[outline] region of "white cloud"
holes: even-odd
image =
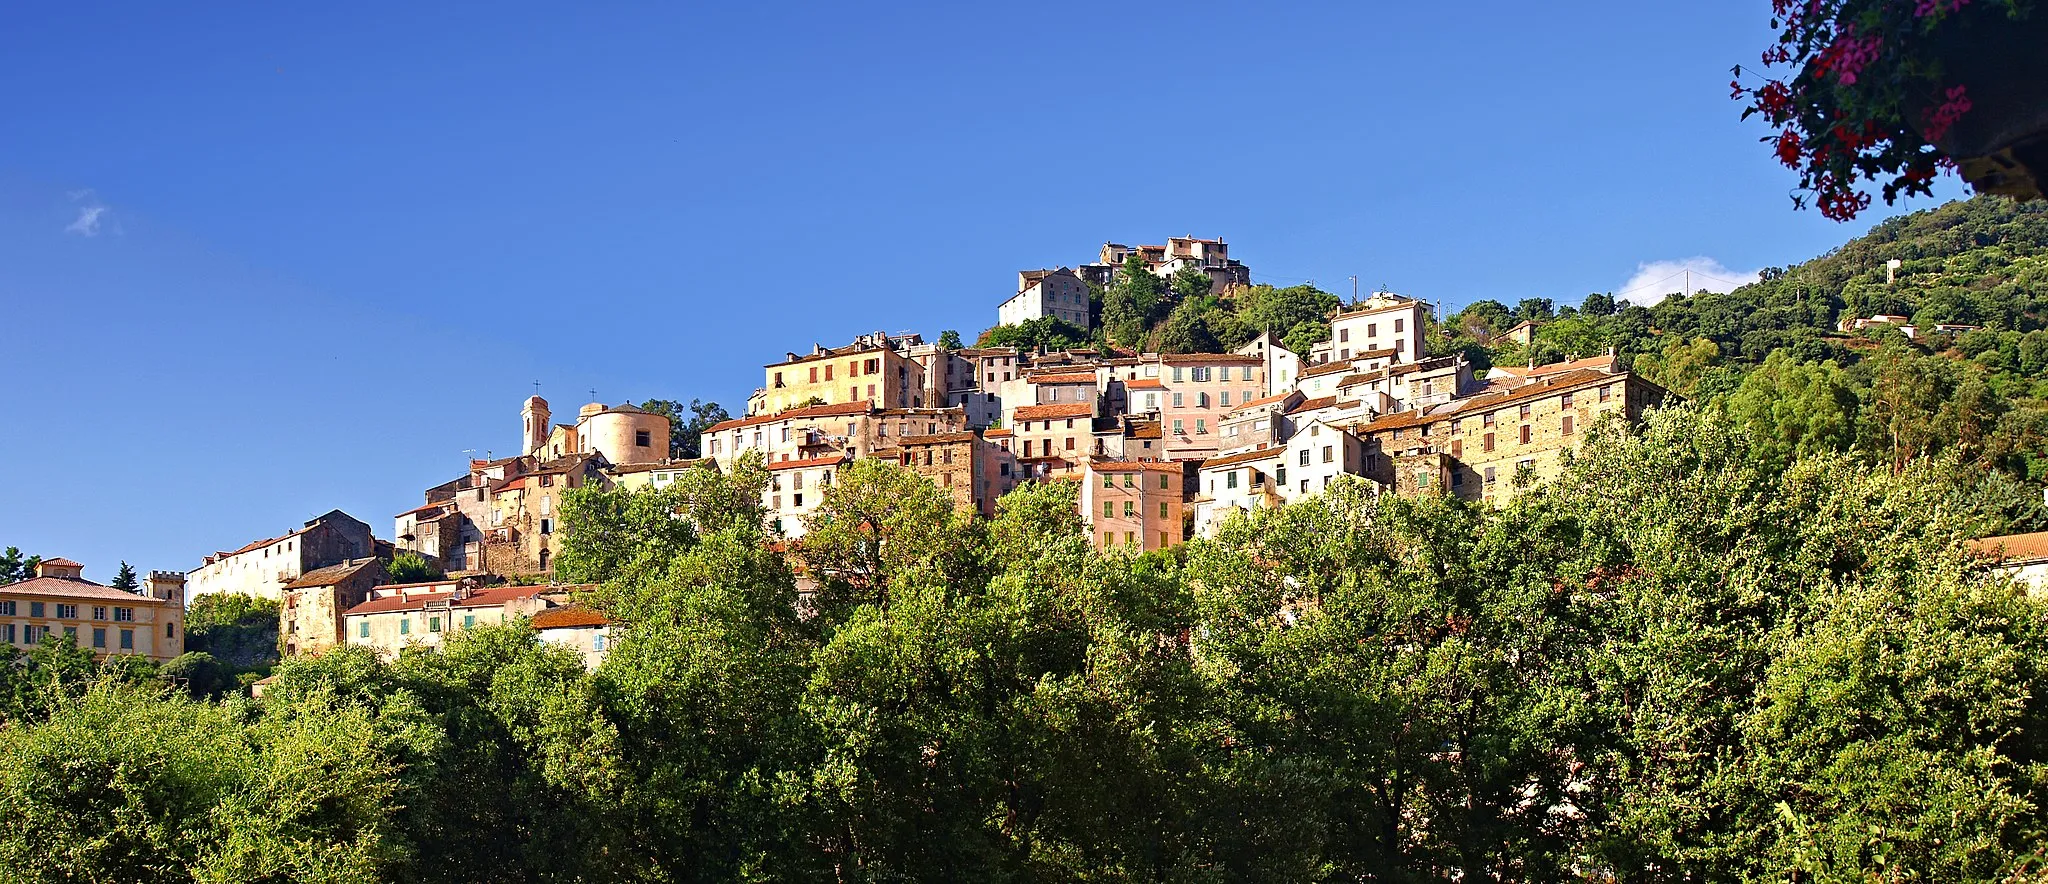
[[[64,228],[65,232],[86,237],[94,237],[100,234],[109,208],[99,201],[94,191],[88,188],[68,192],[67,196],[76,204],[78,213],[72,222]]]
[[[1760,271],[1739,271],[1728,268],[1715,259],[1703,255],[1675,260],[1665,260],[1641,263],[1633,276],[1614,291],[1618,299],[1637,304],[1652,305],[1675,293],[1686,290],[1690,271],[1690,292],[1704,290],[1723,292],[1760,280]]]

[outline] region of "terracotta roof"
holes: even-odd
[[[1199,363],[1208,364],[1221,363],[1255,365],[1263,364],[1263,360],[1258,357],[1235,354],[1217,354],[1195,353],[1193,354],[1162,354],[1159,358],[1162,363],[1171,364],[1186,364]]]
[[[1140,439],[1162,439],[1162,428],[1160,423],[1155,421],[1133,423],[1127,438]]]
[[[1093,417],[1094,407],[1093,403],[1058,404],[1025,406],[1016,409],[1013,416],[1017,420],[1042,420],[1066,418]]]
[[[305,573],[284,588],[292,590],[330,586],[341,583],[363,570],[378,563],[376,559],[364,559],[346,563],[324,567]]]
[[[1243,452],[1207,459],[1202,462],[1201,469],[1205,470],[1282,457],[1286,454],[1287,449],[1283,447],[1274,447]]]
[[[1093,372],[1067,372],[1038,375],[1028,379],[1029,383],[1038,384],[1094,383],[1096,378]]]
[[[662,462],[620,465],[615,465],[609,468],[608,472],[615,474],[625,474],[663,470],[677,470],[693,468],[697,466],[711,464],[711,460],[699,458]]]
[[[1355,432],[1362,434],[1397,430],[1429,423],[1435,420],[1447,418],[1449,414],[1432,415],[1419,410],[1411,410],[1386,415],[1356,427]]]
[[[984,438],[1009,437],[1013,435],[1013,431],[1006,428],[998,428],[985,431]]]
[[[41,563],[55,566],[77,568],[84,568],[83,564],[66,558],[58,557],[59,558],[41,559]]]
[[[588,627],[598,627],[607,625],[610,621],[598,612],[579,605],[571,605],[544,610],[534,615],[531,620],[532,628],[539,629]]]
[[[2003,564],[2023,564],[2048,560],[2048,532],[2029,533],[1988,537],[1964,542],[1965,548],[1971,552]]]
[[[1244,403],[1239,406],[1240,409],[1256,407],[1283,401],[1295,395],[1293,392],[1270,396],[1262,397],[1249,402]]]
[[[1124,381],[1126,389],[1164,389],[1165,385],[1160,379],[1154,378],[1141,378]]]
[[[846,460],[845,456],[840,454],[772,463],[767,465],[768,470],[784,470],[836,465],[842,463]]]
[[[972,441],[978,437],[972,431],[902,437],[899,441],[902,446],[919,445],[945,444]]]
[[[798,407],[767,415],[762,415],[725,421],[713,425],[705,430],[707,433],[774,422],[781,420],[860,414],[865,414],[871,409],[870,402],[857,402]]]
[[[1613,373],[1617,357],[1606,355],[1533,367],[1495,366],[1495,370],[1518,377],[1531,378],[1584,369],[1600,369]]]
[[[422,512],[432,509],[444,507],[449,505],[449,501],[440,501],[426,504],[404,512],[396,514],[395,518]]]
[[[0,587],[0,594],[12,593],[116,601],[138,604],[165,604],[163,601],[113,588],[82,579],[51,577],[37,577]]]
[[[1458,411],[1465,412],[1487,409],[1604,384],[1631,377],[1626,373],[1611,373],[1597,369],[1583,369],[1546,376],[1541,380],[1511,388],[1504,392],[1477,396],[1460,401]]]
[[[454,591],[415,593],[403,596],[396,594],[368,600],[349,609],[343,616],[354,616],[412,610],[424,610],[429,603],[446,602],[450,608],[463,608],[499,606],[511,601],[536,597],[542,593],[560,589],[543,585],[529,585],[492,588],[478,591],[462,599],[453,599]],[[395,587],[376,587],[376,591],[383,592]]]
[[[1352,359],[1343,359],[1315,365],[1301,370],[1298,376],[1304,379],[1348,370],[1352,368]]]
[[[895,352],[890,346],[880,344],[865,346],[854,344],[841,348],[825,348],[823,352],[797,356],[791,359],[767,364],[763,367],[770,368],[786,365],[798,364],[810,361],[827,359],[845,356],[856,356],[879,352]]]
[[[1285,412],[1290,415],[1329,407],[1335,405],[1338,397],[1330,396],[1311,399],[1306,399]]]
[[[1396,309],[1410,309],[1418,304],[1417,300],[1404,296],[1394,295],[1392,303],[1376,307],[1356,309],[1338,314],[1332,319],[1341,319],[1378,313]]]
[[[1184,469],[1179,461],[1121,461],[1097,460],[1089,462],[1088,467],[1091,471],[1117,473],[1150,471],[1183,473]]]

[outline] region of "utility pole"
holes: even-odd
[[[1349,278],[1353,285],[1353,304],[1359,303],[1358,278],[1356,275],[1351,275]]]
[[[1690,271],[1688,267],[1685,271],[1685,285],[1681,295],[1688,297],[1693,293],[1690,284]]]

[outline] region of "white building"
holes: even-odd
[[[1331,362],[1350,359],[1359,354],[1387,350],[1393,351],[1393,364],[1421,361],[1425,354],[1424,323],[1427,306],[1419,300],[1388,292],[1375,292],[1361,304],[1337,315],[1331,322],[1332,336],[1328,358]]]
[[[1236,350],[1237,354],[1257,357],[1264,361],[1264,372],[1267,383],[1266,395],[1276,395],[1296,389],[1297,382],[1303,362],[1302,356],[1289,351],[1268,333],[1262,332],[1259,336]]]
[[[378,551],[369,525],[335,509],[306,522],[302,527],[285,535],[253,541],[231,552],[217,552],[205,557],[202,565],[187,574],[187,598],[218,592],[238,593],[274,600],[281,599],[285,586],[308,572],[355,559],[375,557]]]
[[[1052,270],[1019,271],[1019,292],[999,306],[999,325],[1019,325],[1030,320],[1050,316],[1085,330],[1091,328],[1089,287],[1070,269],[1063,267]]]
[[[1286,447],[1270,447],[1211,458],[1203,462],[1198,473],[1198,490],[1193,502],[1195,534],[1212,538],[1227,519],[1236,513],[1279,506],[1282,501],[1279,489],[1287,478],[1285,462],[1288,452]]]
[[[1286,472],[1276,476],[1279,494],[1285,501],[1292,502],[1326,489],[1340,474],[1364,475],[1366,468],[1366,443],[1344,425],[1322,419],[1311,419],[1299,426],[1287,443],[1282,464]]]

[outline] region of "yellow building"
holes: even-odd
[[[830,405],[865,402],[879,409],[924,407],[924,378],[921,363],[899,350],[887,336],[878,333],[863,336],[851,345],[841,348],[815,347],[808,355],[789,354],[787,360],[766,366],[762,394],[749,401],[752,414],[773,414],[814,402]]]
[[[82,579],[82,564],[61,558],[40,561],[36,577],[0,587],[0,641],[19,647],[34,647],[47,635],[66,634],[99,656],[136,655],[162,662],[184,653],[185,576],[179,572],[151,571],[134,593]]]

